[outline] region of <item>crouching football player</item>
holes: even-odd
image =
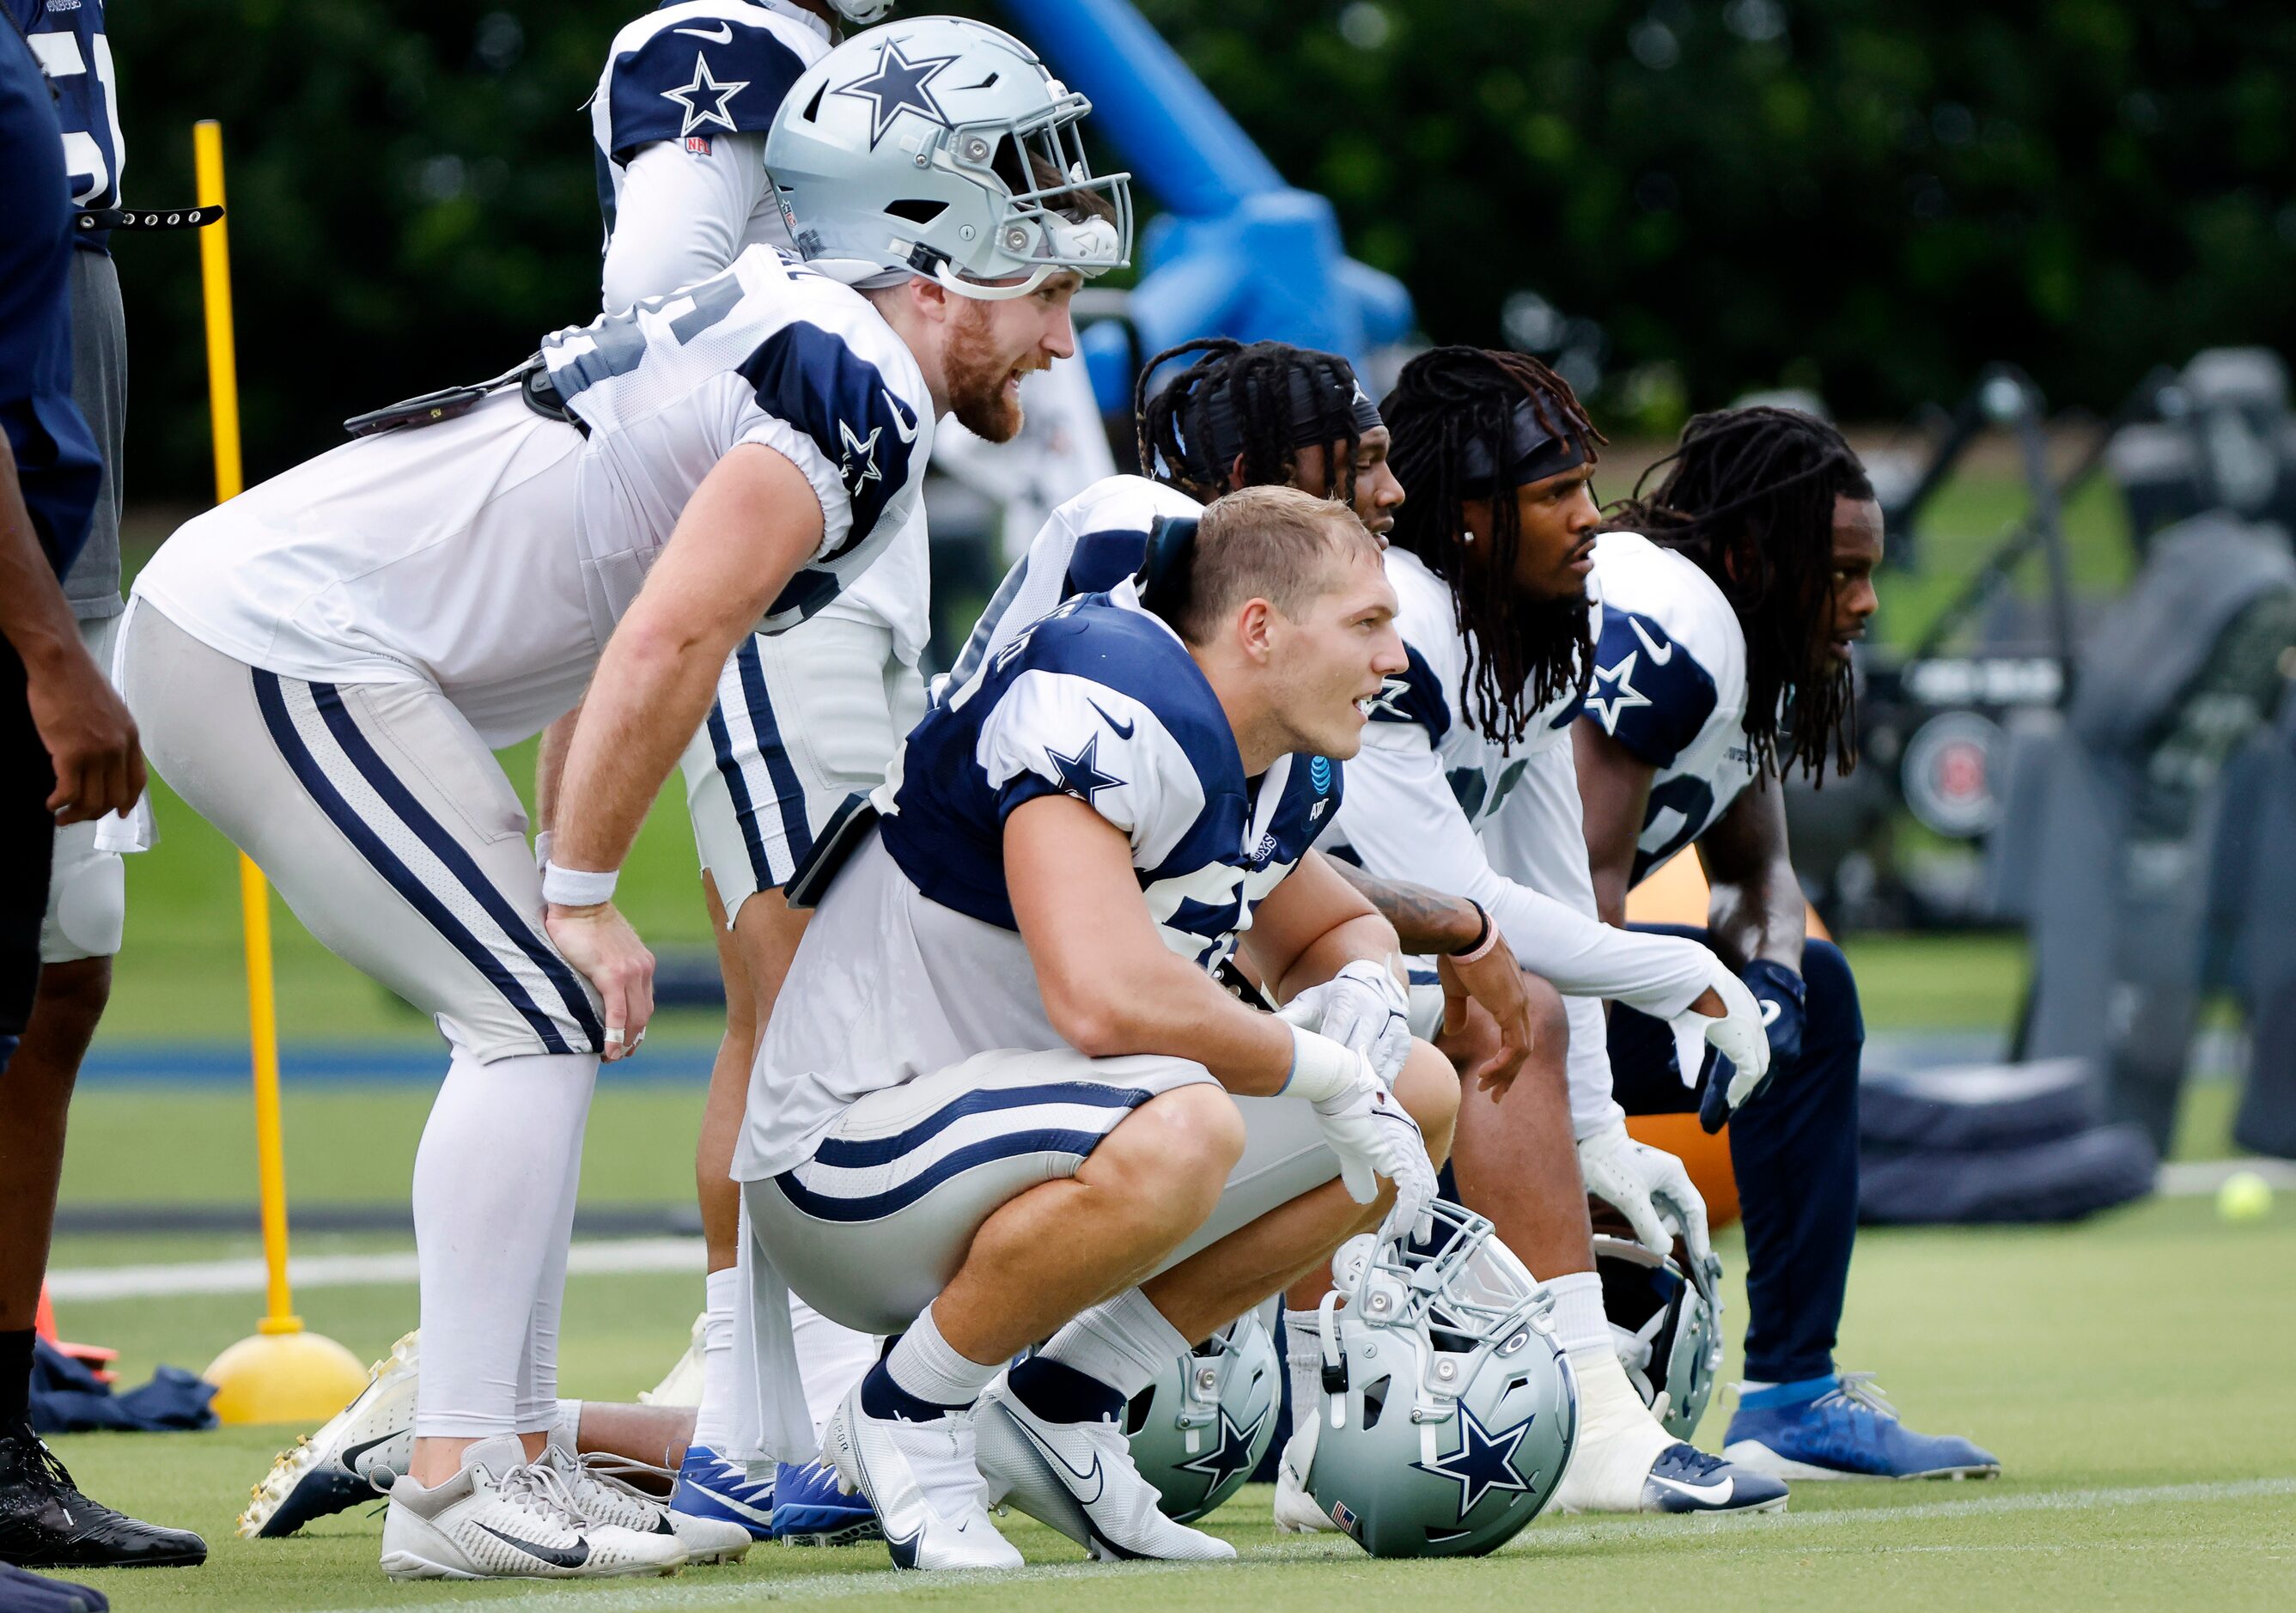
[[[748,1455],[803,1453],[812,1431],[787,1363],[785,1283],[835,1321],[899,1338],[831,1421],[823,1444],[842,1482],[867,1494],[899,1567],[989,1568],[1020,1562],[981,1508],[1003,1498],[1108,1558],[1226,1558],[1226,1543],[1166,1519],[1129,1456],[1120,1413],[1160,1369],[1380,1220],[1387,1177],[1403,1224],[1429,1203],[1458,1099],[1449,1065],[1391,1016],[1395,931],[1308,849],[1332,818],[1371,697],[1404,660],[1377,544],[1346,509],[1285,487],[1234,493],[1152,539],[1140,583],[1078,598],[1014,638],[916,728],[877,805],[883,814],[833,880],[793,961],[787,992],[808,1011],[775,1016],[762,1045],[735,1165],[753,1232],[742,1324],[760,1401],[744,1421]],[[1242,1004],[1209,972],[1240,946],[1300,1026]]]

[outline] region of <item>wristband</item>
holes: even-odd
[[[1314,1104],[1342,1093],[1355,1086],[1365,1068],[1365,1061],[1342,1044],[1301,1027],[1290,1026],[1294,1040],[1293,1059],[1286,1081],[1276,1095],[1295,1097]]]
[[[553,831],[545,829],[537,833],[534,839],[533,850],[536,865],[538,872],[545,871],[549,865],[551,850],[554,839]]]
[[[619,871],[594,871],[568,869],[553,862],[546,864],[543,871],[542,893],[546,902],[555,905],[569,907],[594,906],[611,900]]]
[[[1466,899],[1478,914],[1481,927],[1475,940],[1467,950],[1451,955],[1455,964],[1472,963],[1480,961],[1492,951],[1497,942],[1498,933],[1487,910],[1471,897]]]

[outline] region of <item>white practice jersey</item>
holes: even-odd
[[[751,442],[771,446],[799,466],[821,502],[821,547],[768,607],[758,630],[779,632],[827,608],[872,562],[915,508],[934,422],[931,397],[912,355],[864,297],[766,248],[755,248],[711,281],[544,339],[542,354],[560,396],[587,432],[537,414],[509,388],[456,420],[361,438],[283,474],[181,528],[138,577],[135,591],[200,640],[254,666],[312,683],[424,680],[439,684],[492,746],[530,735],[571,707],[696,487],[731,448]],[[523,516],[504,519],[495,507],[514,487]]]
[[[877,794],[882,822],[826,892],[798,951],[783,991],[806,1011],[774,1015],[760,1051],[734,1174],[745,1182],[773,1175],[805,1159],[843,1109],[862,1096],[994,1049],[1048,1050],[1064,1045],[1048,1016],[1009,901],[1003,854],[1004,818],[1024,803],[1054,793],[1081,799],[1126,835],[1147,910],[1167,946],[1210,972],[1232,954],[1258,903],[1279,884],[1338,813],[1341,769],[1327,758],[1292,756],[1249,780],[1224,711],[1185,647],[1164,623],[1141,610],[1128,581],[1111,594],[1081,595],[1018,636],[911,733],[892,776]]]
[[[763,161],[766,136],[790,86],[832,48],[827,24],[788,0],[675,0],[623,27],[612,43],[589,111],[606,243],[602,274],[603,307],[610,313],[711,277],[751,245],[790,247],[789,233]],[[822,613],[890,629],[898,658],[915,665],[930,636],[930,568],[926,524],[921,505],[873,565]]]
[[[1631,754],[1655,769],[1631,875],[1635,883],[1699,837],[1753,779],[1751,755],[1743,729],[1747,698],[1745,636],[1733,608],[1712,579],[1689,558],[1629,532],[1603,536],[1595,550],[1595,578],[1605,604],[1592,681],[1582,710]]]
[[[1382,689],[1358,757],[1348,764],[1349,788],[1340,823],[1349,852],[1369,872],[1471,897],[1489,913],[1521,963],[1570,996],[1621,999],[1663,1018],[1681,1011],[1707,987],[1704,957],[1676,940],[1639,936],[1604,926],[1596,914],[1568,738],[1579,702],[1573,690],[1538,711],[1524,738],[1505,746],[1480,728],[1464,701],[1469,647],[1458,630],[1449,588],[1410,553],[1390,548],[1386,561],[1409,665]],[[1544,782],[1543,803],[1566,790],[1574,811],[1542,814],[1538,883],[1529,881],[1527,868],[1495,864],[1483,835],[1533,782]],[[1607,1070],[1572,1083],[1573,1124],[1582,1136],[1614,1114]]]
[[[1117,475],[1103,479],[1056,507],[1000,583],[941,687],[945,694],[964,686],[988,659],[1064,601],[1079,594],[1109,591],[1140,569],[1152,524],[1157,516],[1192,517],[1201,514],[1201,506],[1184,494],[1137,475]]]

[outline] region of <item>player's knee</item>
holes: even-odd
[[[1244,1121],[1235,1103],[1221,1087],[1201,1082],[1160,1094],[1125,1120],[1111,1136],[1111,1142],[1120,1139],[1128,1163],[1173,1188],[1184,1185],[1216,1195],[1242,1154],[1245,1142]]]
[[[108,1003],[113,976],[111,956],[94,956],[46,964],[41,970],[35,1003],[35,1014],[62,1041],[82,1047],[93,1035]]]
[[[1525,972],[1524,980],[1532,1040],[1529,1061],[1539,1067],[1561,1071],[1567,1066],[1569,1042],[1568,1012],[1561,992],[1544,978]]]
[[[1394,1088],[1396,1096],[1420,1127],[1431,1159],[1439,1166],[1448,1158],[1459,1109],[1461,1091],[1459,1078],[1448,1058],[1428,1043],[1414,1039]]]
[[[1802,971],[1806,988],[1804,1048],[1863,1045],[1864,1028],[1856,980],[1844,953],[1833,943],[1812,938],[1805,944]]]

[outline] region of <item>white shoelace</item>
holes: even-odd
[[[578,1532],[586,1524],[586,1510],[577,1502],[558,1470],[539,1462],[513,1468],[496,1483],[496,1494],[512,1504],[542,1514],[553,1523]]]
[[[1837,1404],[1849,1405],[1854,1409],[1897,1420],[1898,1416],[1893,1404],[1874,1382],[1876,1374],[1870,1372],[1845,1372],[1838,1374],[1838,1386],[1819,1397],[1818,1404]]]

